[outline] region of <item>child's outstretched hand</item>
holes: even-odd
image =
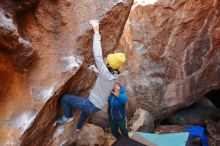
[[[94,32],[99,32],[99,21],[94,19],[95,20],[90,20],[90,24],[92,25]]]

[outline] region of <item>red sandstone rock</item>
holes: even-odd
[[[154,130],[154,133],[159,134],[176,133],[177,132],[185,132],[185,130],[184,126],[174,125],[163,125],[158,127]]]
[[[220,34],[219,36],[220,27],[219,2],[212,0],[200,0],[196,1],[188,0],[161,0],[154,5],[142,6],[138,6],[131,12],[122,36],[119,47],[123,48],[126,53],[128,63],[128,68],[131,73],[126,79],[130,99],[136,98],[138,107],[144,108],[154,115],[156,119],[163,117],[179,108],[187,106],[199,100],[201,97],[212,89],[220,89],[220,48]]]
[[[18,32],[17,28],[11,17],[11,16],[1,9],[0,10],[0,43],[1,47],[0,54],[0,63],[14,67],[17,71],[25,71],[30,65],[33,59],[34,52],[32,47],[29,41],[25,40]]]
[[[88,92],[96,76],[87,72],[87,66],[93,62],[92,47],[92,29],[89,23],[90,19],[96,19],[100,20],[100,30],[102,38],[103,55],[113,50],[116,45],[117,45],[132,4],[132,0],[111,1],[105,0],[101,0],[95,1],[91,0],[71,1],[52,1],[48,0],[36,1],[35,0],[29,1],[24,0],[19,2],[2,0],[0,7],[11,15],[15,26],[13,31],[6,28],[3,31],[10,32],[2,34],[2,28],[0,31],[0,80],[0,145],[21,145],[25,146],[60,145],[66,140],[73,138],[74,127],[70,125],[65,126],[65,131],[60,134],[58,143],[57,140],[55,129],[52,125],[57,115],[58,100],[62,94],[67,92],[83,96],[88,96]],[[19,60],[9,60],[5,50],[12,50],[13,55]],[[20,72],[16,70],[17,64],[25,65],[26,73]],[[36,57],[26,54],[27,49],[36,53]],[[31,44],[26,48],[24,41],[20,42],[19,39],[26,40]],[[31,59],[32,64],[26,65],[26,59]],[[1,25],[5,21],[0,21]]]

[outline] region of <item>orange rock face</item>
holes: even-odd
[[[2,0],[0,6],[0,145],[8,145],[37,146],[46,145],[55,146],[67,143],[71,144],[75,140],[74,129],[76,122],[62,127],[52,127],[59,108],[59,99],[62,94],[69,93],[86,97],[95,79],[95,75],[88,73],[87,66],[93,63],[92,47],[92,31],[89,22],[92,18],[100,20],[100,30],[102,38],[103,55],[113,51],[117,45],[122,34],[119,47],[125,49],[127,64],[130,74],[126,79],[128,93],[131,100],[127,105],[132,105],[133,109],[140,107],[148,111],[158,119],[175,110],[197,101],[206,93],[211,90],[220,88],[220,2],[216,0],[160,0],[154,5],[138,6],[129,13],[132,4],[132,0],[111,1],[107,0],[82,0],[78,1],[68,0],[24,0],[18,1]]]
[[[93,62],[92,47],[92,31],[89,22],[92,18],[100,20],[100,30],[102,37],[103,54],[113,51],[119,40],[129,13],[132,4],[132,0],[111,1],[105,0],[92,1],[84,0],[79,1],[67,0],[60,1],[34,0],[28,1],[24,0],[19,2],[3,0],[0,5],[0,82],[0,145],[23,145],[27,146],[40,145],[58,145],[64,142],[64,140],[71,136],[71,132],[65,132],[59,142],[55,142],[57,137],[53,135],[56,128],[52,126],[57,114],[57,108],[59,107],[58,100],[62,94],[67,92],[87,97],[89,88],[90,88],[95,78],[93,74],[88,74],[87,66]],[[75,129],[70,126],[69,131]]]
[[[196,1],[190,0],[166,0],[162,0],[153,5],[138,6],[131,11],[130,15],[125,27],[120,43],[120,47],[124,49],[128,58],[128,68],[131,74],[127,79],[128,88],[131,99],[136,99],[138,106],[144,108],[154,115],[157,118],[165,115],[179,108],[189,105],[194,102],[199,100],[202,96],[212,89],[220,89],[220,37],[219,33],[220,29],[219,1],[209,0],[200,0]]]

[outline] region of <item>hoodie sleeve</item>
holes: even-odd
[[[127,95],[124,93],[120,93],[118,97],[116,98],[120,104],[126,104],[126,103],[128,99]]]
[[[102,54],[101,42],[101,38],[100,34],[96,32],[95,34],[94,32],[93,41],[93,53],[94,57],[99,73],[106,78],[112,80],[114,77],[109,71],[104,62],[104,60]]]

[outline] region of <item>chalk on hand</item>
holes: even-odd
[[[94,27],[95,27],[99,25],[99,21],[94,19],[92,20],[90,20],[90,24]]]

